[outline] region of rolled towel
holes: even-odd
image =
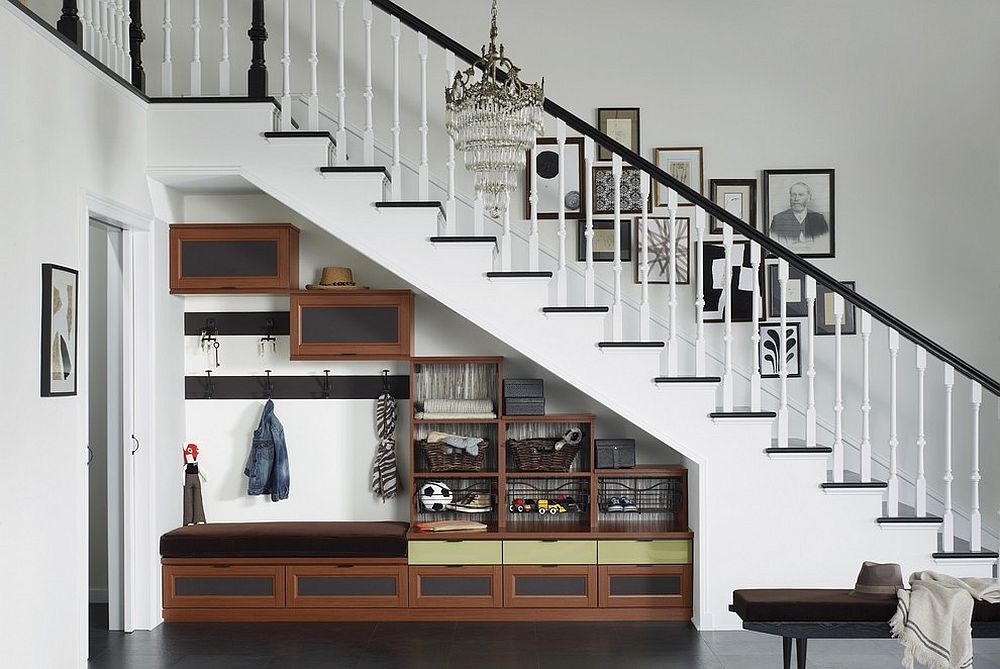
[[[443,414],[478,414],[489,413],[493,411],[493,404],[491,400],[487,399],[452,399],[432,398],[424,401],[423,408],[426,413]]]
[[[479,444],[481,439],[476,437],[447,436],[442,442],[457,449],[465,450],[468,455],[475,457],[479,454]]]
[[[492,412],[486,413],[443,413],[417,412],[414,417],[419,420],[434,420],[438,421],[457,420],[484,419],[496,419],[496,414]]]

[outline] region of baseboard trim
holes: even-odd
[[[690,621],[693,614],[692,608],[487,608],[382,608],[378,609],[346,608],[177,608],[162,609],[164,622],[256,622],[279,621],[301,622],[378,621],[628,621]]]

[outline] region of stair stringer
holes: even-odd
[[[370,204],[382,198],[382,177],[319,178],[319,158],[311,151],[292,152],[285,146],[269,146],[260,136],[263,115],[257,110],[243,115],[186,105],[184,110],[160,108],[150,112],[150,162],[153,174],[204,169],[231,170],[420,290],[468,319],[688,458],[692,471],[692,525],[696,535],[696,624],[703,629],[739,628],[739,620],[727,610],[733,588],[761,586],[850,587],[862,560],[899,561],[907,571],[934,567],[925,536],[882,532],[873,520],[881,513],[879,501],[868,496],[846,498],[822,495],[816,483],[825,479],[825,461],[771,461],[762,453],[772,440],[770,424],[741,425],[712,423],[707,414],[715,408],[715,388],[657,388],[651,381],[658,371],[658,353],[600,353],[595,342],[602,337],[600,321],[583,337],[578,323],[545,318],[539,308],[551,302],[552,285],[533,283],[502,285],[485,279],[484,253],[462,254],[434,247],[427,239],[439,231],[436,209],[380,214]]]

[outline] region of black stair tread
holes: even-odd
[[[360,174],[367,173],[382,173],[386,179],[390,179],[390,173],[387,167],[380,166],[321,166],[318,170],[322,173],[356,173]]]
[[[788,447],[770,447],[765,449],[765,453],[772,454],[828,454],[833,452],[832,447],[822,447],[790,446]]]
[[[200,104],[205,103],[268,103],[280,110],[281,108],[280,102],[275,97],[257,97],[253,98],[234,96],[172,96],[168,97],[153,97],[149,98],[149,103],[165,104],[188,103]]]
[[[936,516],[883,516],[876,519],[879,524],[905,524],[909,523],[928,524],[937,524],[943,522],[943,518]]]
[[[429,238],[429,241],[433,243],[491,243],[495,244],[498,239],[494,236],[434,236]]]
[[[542,308],[543,313],[607,313],[611,309],[607,306],[547,306]]]
[[[441,208],[443,204],[439,201],[401,201],[383,201],[375,202],[374,205],[379,208]]]
[[[665,342],[661,341],[602,341],[597,343],[597,346],[601,348],[662,348],[665,346]]]
[[[979,552],[967,551],[941,552],[932,553],[932,557],[936,559],[996,559],[1000,556],[997,552],[984,550]]]
[[[681,383],[704,383],[708,384],[721,382],[721,377],[711,376],[697,377],[699,376],[680,376],[676,377],[655,377],[653,382],[658,384]]]
[[[820,487],[824,489],[884,489],[888,487],[886,482],[873,480],[869,482],[852,481],[838,482],[827,482],[821,483]]]
[[[776,412],[770,411],[735,410],[730,412],[720,411],[713,412],[708,415],[712,418],[776,418],[777,416]]]
[[[293,131],[270,131],[263,133],[265,138],[327,138],[330,142],[335,143],[334,135],[328,131],[308,131],[297,130]]]
[[[485,274],[489,278],[551,278],[554,274],[550,271],[490,271]]]

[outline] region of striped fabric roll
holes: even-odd
[[[425,399],[423,408],[424,412],[435,414],[487,414],[493,412],[493,404],[491,400],[487,399],[436,399]]]
[[[394,497],[397,493],[399,477],[397,470],[395,448],[395,432],[397,420],[397,410],[395,398],[387,392],[383,392],[376,400],[376,428],[379,441],[372,473],[371,484],[371,489],[384,501]]]

